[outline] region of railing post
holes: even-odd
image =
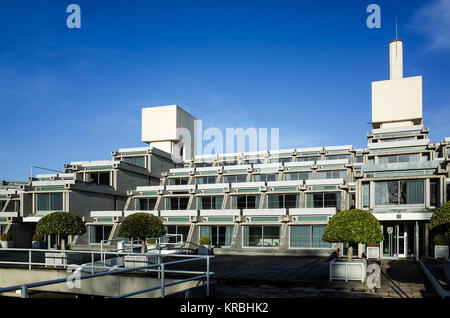
[[[91,274],[95,273],[94,272],[94,254],[95,253],[91,252]]]
[[[161,265],[160,263],[161,279],[161,298],[165,298],[165,282],[164,267],[164,263],[162,263]]]
[[[208,298],[209,297],[210,291],[210,257],[207,256],[207,293],[206,293]]]
[[[28,298],[28,292],[27,287],[26,285],[22,285],[21,292],[21,297],[24,298]]]
[[[29,270],[31,270],[32,254],[31,256],[32,251],[30,248],[29,253]]]

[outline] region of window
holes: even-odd
[[[195,180],[195,184],[212,184],[216,183],[217,176],[208,176],[206,177],[196,177]]]
[[[197,197],[197,203],[198,209],[202,210],[221,209],[222,207],[223,200],[223,196],[204,196],[202,197]]]
[[[211,162],[209,163],[195,163],[195,167],[212,167],[213,165],[213,163]]]
[[[440,204],[440,180],[438,179],[430,179],[430,206],[438,207]]]
[[[11,200],[7,206],[5,212],[19,212],[20,210],[20,201],[18,200]],[[8,201],[0,201],[0,213],[5,206],[7,202]]]
[[[230,246],[231,244],[232,237],[233,233],[233,226],[200,226],[200,237],[209,237],[211,240],[211,244],[214,246]]]
[[[292,162],[292,157],[288,157],[290,158],[271,158],[269,161],[269,163],[279,163]]]
[[[92,244],[101,243],[102,240],[108,240],[111,232],[112,230],[112,225],[98,225],[92,226],[94,225],[90,226],[89,225],[90,231],[90,243]]]
[[[383,163],[393,163],[412,162],[418,162],[419,160],[419,154],[404,154],[402,155],[382,156],[378,157],[378,163],[382,164]]]
[[[375,205],[391,205],[414,204],[424,204],[424,180],[401,180],[399,181],[385,181],[375,182]]]
[[[312,179],[312,172],[290,172],[284,174],[284,179],[287,180],[307,180]]]
[[[363,163],[363,161],[364,157],[362,156],[356,156],[355,158],[355,162],[358,163]]]
[[[331,170],[329,171],[318,171],[317,174],[317,178],[320,179],[330,179],[341,178],[345,180],[347,180],[347,171],[345,170]]]
[[[274,174],[256,174],[252,175],[252,180],[255,182],[275,181],[278,179],[278,173]]]
[[[187,177],[184,177],[180,178],[170,178],[169,181],[169,185],[187,185],[189,181],[189,178]]]
[[[423,153],[422,156],[422,161],[429,161],[430,159],[430,154],[428,153]]]
[[[136,198],[136,210],[139,211],[143,211],[154,210],[157,200],[157,198]]]
[[[365,208],[369,208],[370,204],[370,184],[368,183],[364,183],[362,184],[363,196],[363,207]]]
[[[349,209],[355,209],[356,205],[355,202],[355,193],[348,193],[348,199],[349,201],[348,205]]]
[[[110,185],[110,172],[94,172],[90,173],[86,173],[86,181],[88,182],[97,184],[102,185]]]
[[[244,247],[279,247],[280,243],[280,226],[243,226],[243,233]]]
[[[62,211],[63,209],[63,194],[61,193],[39,193],[41,194],[37,194],[37,211]]]
[[[123,161],[130,164],[141,167],[145,168],[145,161],[146,157],[144,156],[137,156],[135,157],[123,157]]]
[[[317,193],[308,193],[307,196],[307,208],[317,208],[336,207],[340,211],[341,193],[339,192],[327,192],[319,193],[321,192]]]
[[[241,174],[239,175],[228,175],[224,176],[224,183],[231,183],[242,182],[246,182],[247,176],[246,174]]]
[[[298,207],[298,194],[272,194],[268,195],[268,208],[294,208]]]
[[[166,210],[186,210],[188,205],[189,199],[189,197],[172,197],[170,198],[166,198]]]
[[[331,160],[342,159],[346,159],[350,160],[351,159],[351,155],[349,154],[343,154],[341,155],[330,155],[325,157],[326,160]]]
[[[311,161],[316,161],[321,160],[321,156],[314,156],[310,157],[297,157],[296,161],[298,162]]]
[[[240,195],[236,196],[232,196],[232,203],[233,209],[254,209],[259,208],[259,205],[260,195]]]
[[[332,244],[321,240],[325,227],[325,225],[307,225],[303,226],[290,226],[290,248],[331,248]]]
[[[170,226],[165,226],[166,230],[166,234],[172,234],[183,235],[181,236],[177,236],[169,237],[168,239],[166,238],[167,243],[177,243],[182,241],[185,242],[187,241],[189,232],[190,226],[184,226],[172,225]]]
[[[238,164],[237,160],[233,160],[235,161],[224,161],[222,162],[222,166],[229,166],[236,165]]]

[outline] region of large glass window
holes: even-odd
[[[268,195],[268,208],[297,208],[298,206],[298,194],[272,194]]]
[[[329,155],[324,158],[327,160],[331,160],[342,159],[346,159],[350,160],[351,159],[351,155],[349,154],[342,154],[340,155]]]
[[[195,183],[198,184],[212,184],[216,183],[217,177],[218,176],[205,176],[203,177],[196,177],[195,179]]]
[[[312,179],[312,172],[290,172],[288,173],[284,173],[284,179],[287,180],[307,180]]]
[[[61,193],[39,193],[41,194],[37,194],[37,211],[62,211],[63,209],[63,194]]]
[[[440,180],[438,179],[430,179],[430,204],[431,206],[438,207],[440,204]]]
[[[202,210],[221,209],[222,207],[223,200],[223,196],[204,196],[202,197],[197,197],[197,205],[198,209]]]
[[[418,162],[419,160],[419,154],[403,154],[401,155],[382,156],[378,157],[378,163],[382,164],[383,163],[393,163],[412,162]]]
[[[111,232],[112,230],[112,225],[91,225],[93,226],[89,226],[90,230],[90,243],[93,244],[97,243],[101,243],[102,240],[108,240]]]
[[[110,172],[92,172],[90,173],[86,173],[86,181],[92,183],[103,185],[110,185]]]
[[[145,168],[145,156],[137,156],[135,157],[124,157],[123,160],[124,162],[141,167]]]
[[[335,207],[339,210],[340,209],[341,197],[341,193],[339,192],[319,192],[317,193],[308,193],[307,196],[307,208],[318,208]]]
[[[178,178],[170,178],[169,181],[169,185],[184,185],[188,184],[189,180],[189,177],[182,177]]]
[[[312,161],[317,162],[315,161],[321,160],[321,156],[312,156],[310,157],[297,157],[296,160],[297,162]]]
[[[141,211],[155,210],[154,209],[157,201],[157,198],[155,197],[153,198],[136,198],[136,210]]]
[[[7,206],[5,212],[19,212],[20,210],[20,201],[18,200],[11,200]],[[0,201],[0,211],[2,211],[2,210],[6,204],[7,201]]]
[[[424,204],[424,180],[401,180],[399,181],[383,181],[375,182],[375,205],[391,205],[414,204]]]
[[[227,175],[222,178],[224,178],[223,181],[225,183],[231,183],[246,182],[247,176],[246,174],[241,174],[237,175]]]
[[[209,237],[213,246],[230,246],[231,244],[232,237],[233,233],[233,226],[201,226],[200,229],[200,237]]]
[[[325,229],[325,225],[307,225],[303,226],[290,226],[290,248],[331,248],[332,244],[324,241],[322,241],[322,235]]]
[[[252,175],[252,181],[257,182],[273,181],[277,181],[278,179],[278,173],[274,174],[273,173],[271,174],[256,174]]]
[[[183,235],[181,236],[177,236],[169,237],[166,241],[166,242],[171,243],[175,243],[182,242],[180,241],[186,242],[188,237],[190,226],[188,225],[182,225],[184,226],[176,225],[172,225],[168,226],[165,226],[166,232],[166,234],[172,234]]]
[[[243,242],[244,247],[279,247],[280,243],[280,226],[243,226]]]
[[[370,204],[370,184],[368,183],[364,183],[362,184],[363,196],[363,206],[364,208],[368,208]]]
[[[189,199],[189,197],[172,197],[170,198],[166,198],[166,210],[186,210],[188,205]]]
[[[329,171],[318,171],[317,174],[317,178],[320,179],[330,179],[341,178],[345,180],[347,180],[347,171],[345,170],[331,170]]]
[[[259,205],[260,195],[239,195],[235,196],[232,196],[232,205],[233,209],[254,209],[259,208]]]

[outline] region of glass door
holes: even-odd
[[[394,240],[397,246],[396,251],[397,252],[393,254],[397,257],[407,258],[407,245],[408,239],[407,241],[407,236],[408,230],[407,232],[405,224],[397,224],[395,227],[395,233]]]

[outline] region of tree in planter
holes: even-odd
[[[445,241],[450,242],[450,201],[440,206],[436,211],[435,211],[431,217],[430,224],[430,229],[434,237],[441,234]]]
[[[380,242],[383,240],[383,236],[379,222],[370,212],[357,209],[348,210],[339,212],[332,217],[325,228],[324,232],[322,236],[322,240],[332,243],[354,243],[375,244]],[[347,253],[348,261],[352,261],[353,248],[350,246]]]
[[[145,253],[146,246],[145,241],[146,238],[155,238],[159,237],[164,236],[166,232],[164,227],[161,221],[155,216],[151,214],[145,213],[134,213],[124,218],[120,225],[118,235],[120,237],[132,239],[132,238],[136,238],[140,240],[142,245],[142,253]]]
[[[52,235],[62,235],[63,237],[61,240],[61,249],[65,251],[65,237],[69,235],[81,235],[85,233],[86,229],[84,223],[81,218],[77,215],[73,213],[69,212],[54,212],[41,218],[38,222],[36,226],[36,234],[41,236]]]

